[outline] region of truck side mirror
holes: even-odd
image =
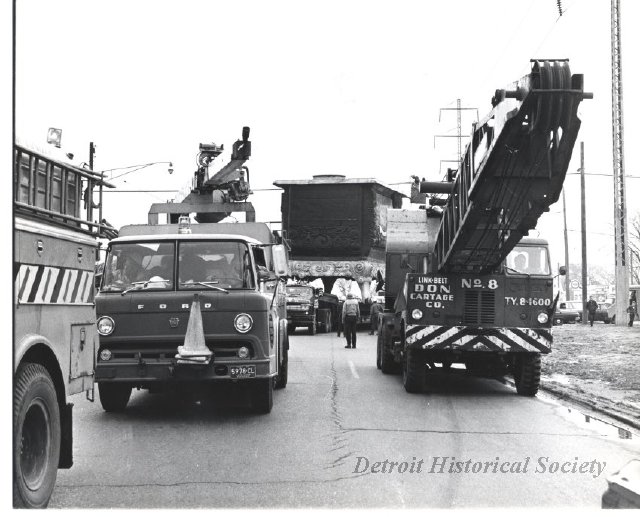
[[[264,281],[269,281],[276,280],[276,275],[272,272],[269,271],[266,267],[262,266],[258,266],[258,277],[259,281],[263,282]]]
[[[559,271],[559,275],[563,276],[567,274],[566,273],[567,271],[565,266],[560,266]]]
[[[276,276],[280,277],[289,275],[288,261],[287,258],[286,249],[284,245],[275,245],[271,247],[272,251],[273,265]]]

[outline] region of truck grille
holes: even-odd
[[[469,324],[473,325],[484,324],[495,324],[495,291],[476,291],[470,290],[465,292],[463,315],[463,324]]]
[[[113,359],[119,359],[132,360],[137,358],[152,360],[170,360],[174,359],[177,352],[177,347],[182,345],[183,342],[151,346],[113,344],[110,346],[103,346],[100,348],[109,348],[112,352]],[[214,357],[221,358],[232,358],[237,356],[237,351],[242,345],[249,349],[249,357],[251,358],[256,356],[254,352],[252,343],[243,341],[217,341],[215,342],[206,342],[206,346],[214,353]]]

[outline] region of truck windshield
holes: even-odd
[[[254,284],[249,249],[245,243],[234,241],[185,241],[178,244],[178,276],[180,289],[203,289],[202,283],[225,289],[246,288],[253,288]]]
[[[505,264],[507,269],[507,273],[514,274],[545,275],[550,275],[550,270],[548,252],[546,246],[516,246],[507,257]]]
[[[133,288],[160,289],[172,289],[174,284],[174,254],[175,245],[171,242],[146,242],[142,243],[117,243],[112,245],[106,260],[104,270],[104,280],[102,286],[102,291],[122,291]]]
[[[292,301],[298,299],[303,298],[308,300],[312,298],[313,294],[313,288],[306,286],[287,286],[286,289],[287,297],[287,301]]]

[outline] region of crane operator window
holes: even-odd
[[[506,261],[507,271],[510,274],[545,275],[550,275],[550,270],[548,252],[547,248],[543,246],[517,246],[507,257]]]

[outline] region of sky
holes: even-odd
[[[583,123],[565,184],[571,263],[580,263],[579,141],[584,141],[587,178],[587,218],[589,261],[614,269],[613,196],[611,132],[610,0],[561,1],[564,12],[560,17],[556,0],[340,1],[305,2],[301,1],[15,0],[15,132],[22,138],[43,142],[49,126],[63,129],[62,146],[80,161],[88,161],[89,141],[97,145],[94,169],[103,170],[153,162],[172,161],[174,172],[170,175],[165,164],[153,165],[114,180],[116,191],[105,194],[104,215],[113,226],[146,222],[149,204],[169,200],[192,179],[199,142],[224,144],[226,151],[215,163],[222,167],[243,126],[251,126],[252,156],[248,164],[258,221],[280,221],[280,194],[273,185],[274,180],[309,179],[316,173],[372,178],[407,193],[411,174],[439,181],[449,160],[457,158],[457,140],[434,135],[456,135],[456,112],[442,109],[455,107],[458,98],[464,108],[477,108],[480,118],[489,113],[492,94],[530,72],[530,58],[569,58],[572,72],[585,75],[585,90],[595,93],[593,100],[583,101],[578,112]],[[640,77],[630,49],[640,47],[640,35],[630,21],[640,19],[640,1],[621,0],[626,173],[628,214],[629,218],[640,211],[639,99]],[[564,263],[561,201],[543,216],[532,235],[550,239],[554,263]],[[476,114],[472,109],[462,113],[463,133],[468,132]],[[121,190],[168,190],[172,192],[128,193]]]

